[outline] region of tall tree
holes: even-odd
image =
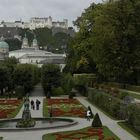
[[[121,82],[131,82],[127,80],[131,76],[139,72],[140,72],[140,46],[139,48],[140,42],[140,33],[139,29],[140,23],[140,15],[138,11],[140,7],[140,5],[139,0],[121,0],[117,1],[111,1],[102,5],[101,9],[97,9],[95,21],[94,25],[93,36],[94,34],[93,41],[94,46],[93,48],[93,52],[97,67],[100,73],[109,78],[115,79]],[[137,84],[137,82],[135,79],[135,84]]]
[[[62,76],[60,71],[60,67],[56,65],[50,64],[45,64],[47,65],[43,65],[42,68],[41,76],[42,84],[46,95],[49,91],[50,94],[52,87],[59,87],[61,84],[61,80]]]

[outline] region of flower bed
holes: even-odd
[[[47,104],[46,108],[48,108],[48,114],[51,110],[52,111],[52,115],[56,117],[61,116],[65,116],[80,117],[85,117],[86,111],[86,109],[78,100],[74,99],[47,99]]]
[[[43,140],[51,139],[52,140],[56,139],[54,140],[82,140],[80,139],[87,140],[91,139],[96,140],[116,140],[120,139],[118,138],[106,127],[100,128],[95,128],[90,127],[86,128],[79,130],[68,132],[61,132],[47,135],[46,134],[43,138]]]
[[[14,112],[18,109],[20,104],[21,104],[21,101],[19,100],[0,100],[0,118],[8,118],[9,115]]]

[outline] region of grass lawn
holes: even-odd
[[[85,117],[86,111],[87,109],[76,99],[65,99],[62,98],[58,99],[44,99],[43,106],[43,114],[45,117],[49,117],[49,113],[52,108],[52,111],[53,117],[62,117],[66,116],[73,117]]]
[[[78,130],[65,132],[55,133],[44,135],[42,140],[57,140],[57,138],[61,138],[58,140],[71,140],[73,136],[73,140],[74,138],[77,139],[75,138],[79,139],[83,137],[83,140],[88,140],[93,139],[97,140],[102,137],[104,137],[103,139],[105,138],[106,140],[110,139],[108,140],[120,140],[116,135],[111,132],[108,128],[104,126],[103,128],[98,128],[100,129],[89,127]]]
[[[140,140],[140,135],[129,125],[125,122],[118,122],[119,125],[124,129],[134,136],[139,140]]]

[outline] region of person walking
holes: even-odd
[[[34,102],[35,101],[31,100],[31,109],[35,110],[34,109],[35,107]]]
[[[88,109],[86,113],[87,121],[91,121],[90,120],[91,113],[89,109]]]
[[[36,110],[39,110],[40,101],[37,99],[36,100]]]

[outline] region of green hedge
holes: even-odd
[[[81,94],[84,96],[86,96],[87,91],[87,87],[93,87],[94,83],[96,83],[96,75],[94,74],[88,74],[84,73],[82,74],[74,74],[73,76],[76,90]]]
[[[126,117],[126,113],[124,113],[126,109],[126,107],[123,103],[122,101],[107,94],[103,92],[96,89],[90,88],[88,88],[88,99],[96,105],[102,109],[110,115],[115,118],[120,119],[125,119]]]
[[[127,122],[131,127],[135,129],[136,132],[140,133],[140,104],[133,104],[135,103],[131,104],[125,105],[122,101],[115,98],[103,92],[96,89],[90,88],[88,90],[88,100],[89,100],[106,112],[112,116],[118,119],[123,119],[127,120]]]
[[[102,85],[110,87],[120,88],[124,88],[124,84],[120,83],[112,82],[105,82],[107,83],[103,83]],[[140,86],[133,85],[125,84],[125,89],[134,91],[139,92],[140,92]]]
[[[77,84],[80,85],[85,85],[85,84],[89,86],[89,87],[93,87],[93,85],[96,81],[96,74],[92,73],[88,74],[87,73],[84,73],[80,74],[75,74],[73,75],[75,82],[76,86]]]

